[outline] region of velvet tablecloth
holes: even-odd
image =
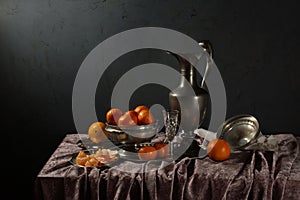
[[[203,159],[198,159],[186,157],[177,162],[168,163],[163,161],[150,161],[147,163],[136,163],[125,160],[110,168],[82,168],[71,164],[70,160],[74,154],[81,150],[77,143],[79,139],[79,134],[68,134],[63,140],[44,166],[38,175],[35,182],[35,197],[40,200],[45,199],[70,199],[74,200],[79,199],[193,199],[300,199],[300,164],[299,147],[300,138],[295,137],[291,134],[278,134],[274,135],[278,142],[279,148],[277,152],[246,151],[241,152],[237,151],[233,152],[228,160],[221,162],[214,162],[207,157]],[[159,165],[160,169],[150,171],[146,173],[135,173],[123,172],[123,169],[135,169],[138,167],[146,168],[152,165]]]

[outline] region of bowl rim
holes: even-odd
[[[125,125],[120,126],[116,125],[113,125],[106,122],[105,125],[107,126],[104,128],[109,128],[114,129],[118,131],[124,131],[129,130],[127,131],[134,130],[143,130],[153,128],[157,128],[158,126],[158,120],[155,120],[153,123],[144,125],[135,125],[131,126]]]

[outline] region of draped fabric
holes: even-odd
[[[40,200],[45,199],[70,199],[74,200],[79,199],[194,199],[288,199],[300,199],[300,157],[298,153],[300,138],[296,138],[291,134],[278,134],[274,135],[278,142],[279,148],[277,152],[248,151],[235,151],[231,153],[230,159],[222,162],[215,162],[208,158],[200,159],[186,157],[177,162],[151,161],[144,163],[137,163],[130,161],[120,159],[118,163],[112,167],[94,168],[83,168],[71,164],[70,160],[74,154],[78,153],[81,149],[77,144],[79,138],[79,134],[68,134],[49,159],[38,175],[35,182],[35,197]],[[158,170],[151,170],[153,166],[157,166]],[[137,172],[138,173],[130,173],[130,170]],[[143,174],[143,170],[148,172]]]

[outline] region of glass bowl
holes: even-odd
[[[121,126],[111,125],[107,123],[105,129],[107,133],[107,137],[113,142],[119,144],[119,143],[124,144],[137,144],[145,142],[150,142],[153,137],[158,133],[158,121],[153,122],[153,123],[146,125],[125,126]]]

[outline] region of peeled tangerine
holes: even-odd
[[[76,164],[81,166],[90,167],[94,167],[101,166],[101,165],[109,163],[117,159],[118,157],[118,151],[114,150],[106,149],[100,149],[94,154],[87,154],[82,151],[80,151],[76,157]]]
[[[85,164],[86,167],[91,167],[98,166],[99,162],[97,159],[92,157],[92,158],[89,159]]]
[[[105,139],[106,141],[107,135],[106,137],[105,124],[102,122],[95,122],[91,124],[88,130],[88,135],[91,141],[95,143],[99,143],[104,141]]]
[[[89,159],[88,155],[87,155],[82,151],[80,151],[76,158],[76,162],[79,166],[80,165],[84,166]]]

